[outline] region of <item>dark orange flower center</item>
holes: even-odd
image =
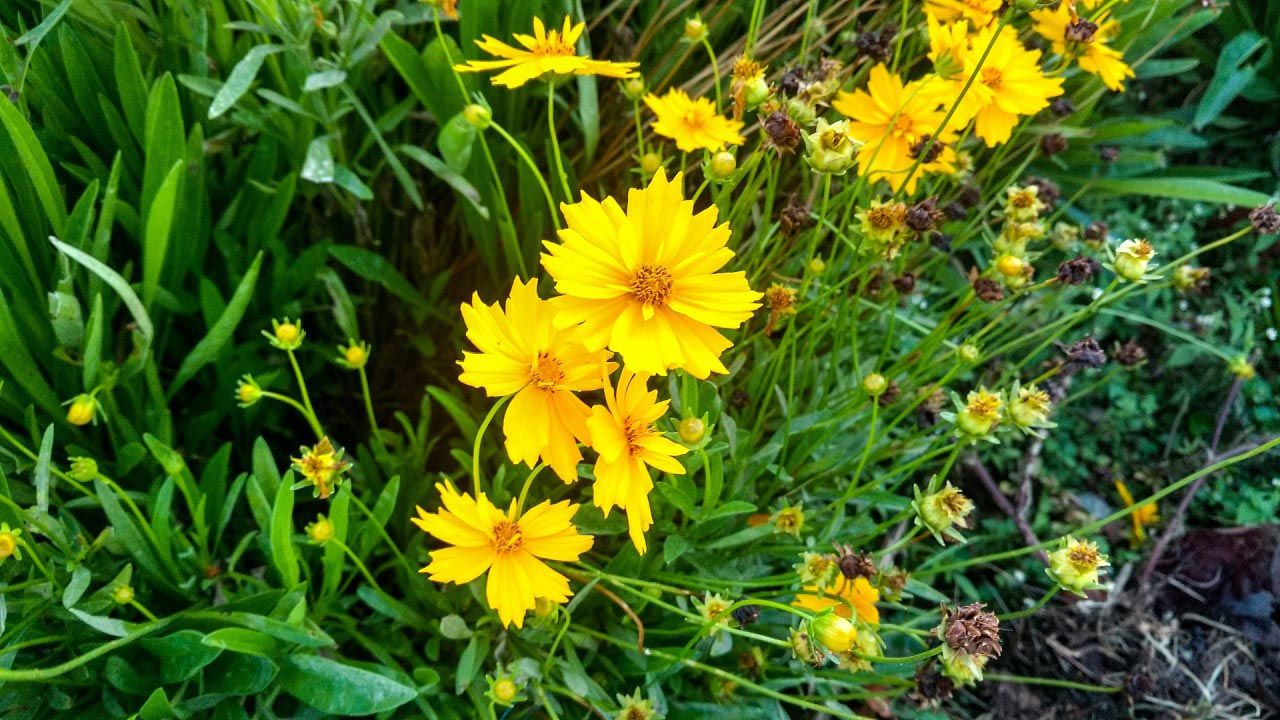
[[[665,305],[671,294],[673,282],[672,273],[665,267],[653,265],[642,265],[635,273],[631,279],[630,288],[632,296],[644,304],[657,306]]]
[[[504,519],[495,523],[493,530],[493,547],[498,554],[505,554],[514,552],[522,547],[523,539],[522,531],[518,523]]]
[[[914,124],[912,118],[904,114],[900,114],[894,121],[893,128],[893,132],[898,135],[911,135]]]
[[[555,389],[566,378],[562,363],[556,358],[542,351],[538,356],[537,364],[530,374],[530,382],[539,388],[545,390]]]
[[[1083,571],[1092,569],[1098,566],[1100,557],[1096,549],[1083,544],[1081,544],[1072,548],[1068,554],[1068,559],[1071,564],[1079,570]]]
[[[984,84],[993,89],[999,89],[1003,81],[1003,74],[1001,70],[996,68],[988,67],[981,70],[981,79]]]

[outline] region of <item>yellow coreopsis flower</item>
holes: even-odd
[[[944,22],[931,14],[926,16],[926,24],[930,47],[928,56],[934,67],[934,72],[943,78],[951,79],[960,75],[967,65],[966,60],[970,46],[968,34],[969,26],[966,21]]]
[[[1062,1],[1057,7],[1033,11],[1031,15],[1035,32],[1050,41],[1054,52],[1065,57],[1074,58],[1081,69],[1100,78],[1107,87],[1114,91],[1123,91],[1125,79],[1134,77],[1134,71],[1124,60],[1121,52],[1109,46],[1108,42],[1120,31],[1118,23],[1107,18],[1106,14],[1087,20],[1078,17],[1071,3]]]
[[[684,468],[674,457],[687,453],[687,448],[666,438],[653,426],[667,411],[670,400],[657,401],[657,392],[647,389],[648,376],[623,368],[616,389],[606,385],[604,391],[606,406],[593,406],[587,423],[591,445],[600,454],[595,466],[594,504],[607,516],[614,506],[626,511],[630,536],[638,552],[643,555],[647,549],[644,533],[654,522],[647,496],[653,487],[649,466],[673,474],[684,474]]]
[[[849,133],[864,142],[858,153],[859,173],[872,179],[884,179],[895,191],[905,184],[907,193],[913,193],[920,176],[927,172],[953,172],[955,151],[945,144],[955,140],[955,128],[941,128],[946,115],[936,93],[925,90],[926,83],[943,83],[936,77],[905,84],[882,64],[871,69],[866,90],[840,93],[832,106],[850,119]],[[907,177],[918,158],[921,164]]]
[[[876,604],[880,599],[880,592],[864,577],[860,576],[850,580],[839,574],[834,586],[823,590],[815,586],[806,586],[803,593],[797,594],[792,604],[798,607],[819,612],[834,607],[834,613],[839,617],[858,620],[874,625],[879,624],[880,618]]]
[[[574,393],[601,388],[601,363],[608,361],[608,352],[590,351],[582,344],[581,333],[574,327],[556,328],[554,304],[537,296],[536,281],[514,281],[505,307],[484,304],[476,294],[471,303],[460,306],[469,339],[480,352],[464,352],[460,382],[484,389],[490,397],[514,395],[502,421],[506,448],[510,461],[533,467],[541,459],[566,483],[577,480],[577,464],[583,459],[577,443],[587,441],[586,421],[591,411]]]
[[[927,15],[943,22],[952,22],[958,20],[967,20],[976,27],[984,26],[993,21],[1004,0],[925,0],[925,11]]]
[[[573,24],[571,18],[566,16],[561,30],[547,30],[540,18],[534,18],[533,35],[515,34],[514,38],[524,49],[514,47],[487,35],[476,41],[477,46],[498,59],[492,60],[473,60],[453,66],[461,72],[503,71],[492,78],[492,83],[510,88],[520,87],[531,81],[545,76],[590,75],[618,78],[635,77],[638,63],[604,61],[578,55],[575,46],[585,27],[585,23]]]
[[[301,447],[301,457],[291,458],[293,468],[305,478],[298,486],[313,485],[314,494],[322,499],[327,499],[342,483],[344,474],[351,466],[350,462],[343,459],[345,450],[335,448],[327,437],[323,437],[313,447]]]
[[[19,528],[11,528],[7,522],[0,524],[0,564],[2,564],[10,557],[15,557],[18,561],[22,559],[20,542],[19,538],[22,532]]]
[[[669,180],[660,168],[647,188],[630,190],[625,211],[611,196],[600,202],[584,194],[581,203],[561,205],[568,228],[559,231],[560,244],[548,242],[541,262],[556,283],[557,327],[581,324],[582,339],[589,350],[611,349],[621,354],[626,365],[636,371],[663,375],[676,367],[705,380],[712,372],[727,373],[718,356],[733,344],[715,328],[737,328],[759,307],[760,293],[752,291],[743,272],[718,272],[735,254],[725,246],[731,232],[726,224],[717,225],[714,205],[695,214],[692,201],[683,198],[681,173]]]
[[[928,91],[936,93],[940,104],[946,105],[958,96],[970,76],[977,76],[957,109],[958,122],[962,124],[972,117],[976,134],[990,147],[1006,142],[1010,137],[1019,117],[1033,115],[1048,106],[1050,99],[1062,94],[1062,79],[1046,77],[1040,66],[1040,52],[1026,49],[1013,31],[997,32],[997,27],[986,27],[970,37],[970,46],[964,56],[964,71],[943,83],[931,83]],[[981,55],[989,45],[985,60]]]
[[[1070,536],[1064,538],[1059,549],[1049,553],[1049,566],[1045,572],[1064,589],[1085,598],[1085,590],[1102,588],[1099,582],[1101,569],[1110,566],[1106,556],[1099,551],[1097,544],[1087,540],[1080,540]]]
[[[724,117],[717,112],[714,104],[707,98],[692,98],[681,89],[671,89],[664,95],[660,96],[650,93],[644,97],[645,104],[654,112],[656,119],[652,127],[657,135],[674,140],[678,148],[684,152],[700,150],[718,150],[727,145],[741,145],[744,141],[741,131],[743,125],[740,121]]]
[[[565,501],[553,504],[547,500],[521,515],[514,500],[505,513],[493,505],[483,492],[474,497],[460,493],[450,485],[436,484],[444,506],[433,514],[418,507],[413,523],[425,532],[451,546],[430,552],[431,563],[420,571],[436,582],[468,583],[487,572],[486,599],[505,626],[522,627],[526,613],[536,607],[539,598],[560,604],[571,597],[567,578],[546,565],[543,560],[574,562],[593,545],[593,537],[579,533],[571,520],[579,506]]]
[[[1152,501],[1136,507],[1130,516],[1132,525],[1130,533],[1130,540],[1132,547],[1137,548],[1142,545],[1146,537],[1145,527],[1157,525],[1160,520],[1158,506]],[[1121,480],[1116,479],[1115,486],[1117,491],[1126,507],[1131,508],[1135,507],[1135,500],[1126,484]]]

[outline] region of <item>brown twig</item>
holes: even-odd
[[[998,507],[1014,521],[1025,541],[1030,545],[1037,545],[1041,542],[1030,526],[1023,512],[1016,508],[1001,490],[990,472],[976,455],[972,454],[966,457],[965,463],[973,471]],[[1024,473],[1023,488],[1019,490],[1018,507],[1030,508],[1029,495],[1030,491],[1027,487],[1031,473]],[[1048,555],[1041,549],[1036,553],[1042,562],[1048,564]],[[1040,452],[1036,448],[1035,455]]]
[[[593,588],[609,599],[621,608],[626,615],[634,622],[637,630],[637,651],[643,654],[644,650],[645,629],[643,624],[638,616],[624,600],[607,588],[603,587],[601,583],[596,583]]]
[[[1143,589],[1147,588],[1157,565],[1172,540],[1181,533],[1183,524],[1191,502],[1210,475],[1207,474],[1199,478],[1186,490],[1163,532],[1153,546],[1140,575],[1139,587]],[[1218,459],[1217,451],[1225,424],[1231,408],[1239,394],[1243,380],[1237,377],[1232,383],[1218,416],[1205,463],[1212,464]]]

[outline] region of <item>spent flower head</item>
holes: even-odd
[[[1016,381],[1009,393],[1007,415],[1012,425],[1021,432],[1038,437],[1044,437],[1040,429],[1056,427],[1048,418],[1052,405],[1051,399],[1048,393],[1034,385],[1022,386]]]
[[[1102,569],[1110,565],[1106,556],[1100,552],[1096,543],[1068,536],[1062,540],[1060,548],[1049,554],[1050,565],[1045,571],[1062,589],[1085,598],[1085,590],[1102,588],[1098,578]]]
[[[344,452],[341,448],[335,449],[328,438],[324,437],[313,446],[300,448],[301,457],[291,458],[294,468],[305,479],[294,487],[314,486],[314,495],[326,500],[342,483],[346,470],[351,467],[351,463],[343,459]]]
[[[69,457],[70,468],[68,473],[70,477],[82,483],[90,482],[99,476],[99,466],[94,458],[78,456]]]
[[[1152,278],[1146,274],[1150,263],[1156,253],[1154,248],[1147,239],[1129,239],[1124,241],[1115,249],[1112,264],[1112,268],[1118,276],[1131,282],[1141,283]]]
[[[808,153],[805,159],[810,168],[819,173],[835,175],[842,175],[856,164],[856,154],[863,144],[850,134],[849,123],[845,119],[830,124],[824,118],[818,118],[815,130],[802,136]]]
[[[707,634],[712,637],[729,626],[729,622],[732,618],[729,611],[732,602],[717,593],[706,592],[702,599],[694,598],[693,602],[699,614],[705,622],[711,624]]]

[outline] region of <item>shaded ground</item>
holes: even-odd
[[[990,718],[1035,718],[1039,720],[1089,720],[1111,718],[1280,718],[1280,525],[1254,528],[1194,531],[1177,540],[1157,571],[1150,591],[1138,591],[1135,567],[1118,568],[1116,589],[1110,596],[1044,611],[1013,625],[1006,637],[999,672],[1121,687],[1124,692],[1108,694],[995,682],[982,686]]]

